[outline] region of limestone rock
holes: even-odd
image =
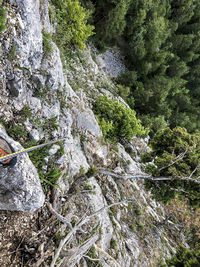
[[[108,49],[105,53],[101,54],[97,57],[101,68],[104,72],[112,77],[116,77],[120,74],[126,71],[125,65],[123,64],[121,56],[119,50],[115,47],[116,48]]]
[[[21,211],[32,212],[43,206],[45,198],[40,182],[36,169],[26,154],[18,157],[17,162],[14,167],[6,167],[0,166],[0,209],[2,210]],[[19,144],[11,139],[5,132],[0,125],[0,136],[7,140],[16,151],[23,148]]]

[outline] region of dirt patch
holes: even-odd
[[[53,241],[54,239],[57,227],[56,228],[57,223],[56,219],[49,213],[47,207],[43,207],[43,208],[31,214],[22,212],[0,211],[0,266],[4,267],[11,266],[9,267],[36,266],[47,266],[49,261],[51,260],[51,256],[55,246]]]

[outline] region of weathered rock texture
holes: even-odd
[[[30,160],[27,155],[19,156],[17,162],[15,166],[11,167],[0,166],[0,209],[2,210],[23,211],[32,212],[43,206],[45,198],[40,182],[37,171],[35,167]],[[0,136],[4,138],[16,151],[22,149],[21,145],[10,138],[5,132],[0,125]]]

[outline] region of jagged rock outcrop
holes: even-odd
[[[0,209],[3,210],[19,211],[32,212],[43,206],[45,198],[43,191],[36,168],[35,167],[30,160],[27,155],[23,155],[19,157],[15,166],[0,166]],[[16,151],[22,149],[21,145],[13,140],[9,137],[0,125],[0,136],[4,138]]]

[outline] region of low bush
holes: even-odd
[[[148,134],[148,130],[144,128],[141,124],[140,120],[137,119],[135,111],[118,102],[119,101],[114,101],[110,99],[105,95],[99,97],[94,104],[93,108],[98,120],[101,129],[105,138],[110,141],[115,143],[124,140],[130,141],[134,136],[138,135],[140,136]]]
[[[83,49],[85,48],[85,44],[89,36],[93,35],[94,33],[93,32],[94,26],[87,24],[87,21],[90,15],[90,11],[87,10],[81,6],[78,0],[52,0],[53,5],[55,6],[57,25],[56,30],[56,34],[55,38],[57,43],[60,47],[64,47],[69,45],[70,44],[77,45],[79,48]]]
[[[147,180],[145,183],[146,188],[149,189],[154,196],[156,200],[166,203],[177,197],[181,200],[186,200],[188,204],[195,208],[200,208],[200,184],[192,182],[192,179],[198,180],[200,173],[199,165],[200,163],[200,150],[199,146],[200,138],[200,134],[189,134],[185,128],[176,127],[172,130],[168,128],[158,131],[151,140],[150,144],[152,148],[152,152],[143,154],[142,160],[146,162],[151,162],[153,159],[154,165],[150,163],[146,167],[146,173],[152,174],[155,177],[167,177],[170,179],[157,182]],[[191,180],[184,180],[184,178],[191,178]]]

